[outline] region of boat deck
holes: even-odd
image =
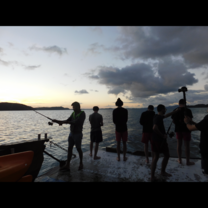
[[[59,171],[59,167],[55,167],[48,172],[36,178],[34,182],[39,182],[44,181],[45,178],[50,178],[55,180],[53,181],[76,182],[150,182],[151,165],[145,163],[145,157],[129,154],[125,155],[129,158],[124,162],[122,159],[123,155],[121,153],[121,161],[116,161],[117,153],[107,152],[103,150],[99,150],[98,155],[102,159],[96,160],[89,156],[89,151],[83,153],[83,164],[84,168],[80,171],[78,171],[79,163],[79,155],[74,159],[72,159],[70,167],[71,168],[70,172],[68,171]],[[201,167],[201,159],[192,159],[191,161],[195,162],[195,165],[189,166],[185,166],[185,159],[182,159],[183,163],[182,165],[177,162],[177,158],[170,158],[167,165],[166,172],[167,172],[173,175],[170,177],[164,177],[160,175],[162,157],[160,157],[158,161],[156,170],[154,175],[162,182],[208,182],[208,175],[203,175]],[[152,159],[150,156],[150,162]]]

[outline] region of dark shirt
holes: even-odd
[[[153,131],[153,119],[155,115],[155,112],[153,111],[148,111],[148,110],[144,112],[141,115],[140,120],[140,124],[143,125],[143,133],[152,133]]]
[[[195,125],[197,129],[201,131],[200,138],[200,145],[199,143],[200,152],[203,157],[208,159],[208,115],[206,115],[203,120],[196,124]]]
[[[117,108],[113,110],[113,121],[116,126],[116,131],[119,132],[123,132],[127,131],[127,124],[126,124],[128,120],[128,113],[127,109],[120,107],[122,108]]]
[[[94,113],[89,116],[89,120],[91,124],[91,130],[92,132],[96,131],[100,131],[101,129],[101,122],[103,122],[103,118],[101,114],[97,113]]]
[[[184,117],[185,109],[186,108],[180,108],[182,109],[175,114],[170,117],[173,119],[173,120],[175,124],[175,132],[190,132],[186,125],[184,121],[185,115]],[[187,108],[186,113],[186,115],[190,117],[191,118],[193,118],[192,112],[191,110]]]
[[[86,117],[84,110],[78,117],[77,114],[79,113],[75,114],[75,119],[73,116],[73,112],[71,115],[67,120],[73,122],[70,126],[70,131],[73,133],[81,133],[83,128],[84,121]]]
[[[164,134],[162,135],[166,134],[166,133],[163,120],[164,118],[164,116],[156,114],[154,117],[153,121],[153,125],[157,125],[158,129],[159,129],[160,133]],[[164,138],[161,138],[160,135],[158,135],[153,129],[153,138],[152,136],[153,141],[160,142],[162,142]]]

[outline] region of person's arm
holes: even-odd
[[[126,124],[128,120],[128,110],[126,108]]]
[[[177,108],[176,110],[169,113],[165,115],[164,114],[164,118],[166,118],[177,113],[180,109],[181,108]]]
[[[116,124],[116,118],[115,109],[113,112],[113,123]]]
[[[144,125],[144,117],[142,112],[140,119],[140,124],[143,125]]]
[[[92,124],[91,121],[91,116],[90,114],[89,119],[90,124]]]
[[[103,123],[103,118],[101,114],[101,119],[100,126],[101,126],[105,125]]]
[[[65,124],[69,124],[69,120],[68,119],[66,120],[59,120],[53,119],[52,122],[58,123],[60,125]]]
[[[187,128],[191,131],[198,130],[195,124],[192,124],[192,119],[190,117],[186,116],[185,115],[184,121],[186,124]]]
[[[155,124],[154,123],[153,130],[154,132],[158,134],[161,138],[165,138],[166,140],[167,136],[167,135],[162,134],[159,129],[157,125]]]

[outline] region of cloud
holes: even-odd
[[[98,79],[100,78],[96,75],[92,75],[88,77],[91,79]]]
[[[207,37],[208,31],[208,26],[168,26],[128,27],[118,27],[120,34],[116,41],[117,46],[112,47],[112,51],[119,53],[123,59],[146,59],[150,58],[155,59],[162,58],[168,56],[181,56],[185,61],[188,66],[193,68],[208,64],[208,41]]]
[[[9,46],[12,47],[14,46],[14,44],[10,42],[8,42]]]
[[[141,97],[146,98],[150,96],[153,96],[157,94],[163,94],[176,91],[178,87],[186,85],[191,85],[197,82],[198,80],[194,78],[194,74],[187,71],[187,68],[184,63],[178,60],[174,60],[170,58],[167,58],[157,64],[157,71],[153,70],[152,64],[139,63],[133,64],[120,69],[115,67],[100,66],[100,68],[97,75],[93,76],[99,76],[98,83],[104,85],[109,88],[108,93],[117,95],[120,93],[124,93],[130,92],[133,97]],[[92,74],[88,73],[88,77],[91,78]]]
[[[205,92],[206,91],[208,91],[208,84],[204,85]]]
[[[42,65],[38,65],[36,66],[25,66],[25,69],[28,70],[33,70],[40,67]]]
[[[21,65],[19,62],[15,61],[5,61],[1,59],[0,60],[0,64],[4,65],[5,66],[18,65],[18,66]]]
[[[77,91],[76,89],[75,93],[78,94],[88,94],[88,92],[87,91],[83,89],[84,90]]]
[[[3,48],[0,47],[0,53],[3,53]]]
[[[67,50],[66,48],[62,48],[54,45],[54,46],[45,47],[41,47],[34,45],[29,48],[30,50],[43,51],[49,53],[56,53],[60,55],[67,54]]]
[[[100,52],[104,47],[104,46],[97,43],[92,43],[89,47],[86,53],[84,54],[87,55],[91,54],[96,55],[101,54],[101,52]]]

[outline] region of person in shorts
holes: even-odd
[[[83,153],[81,148],[81,144],[83,136],[82,132],[83,128],[84,121],[86,116],[84,111],[81,111],[80,106],[81,105],[77,102],[72,103],[72,104],[74,112],[71,115],[67,120],[62,120],[64,121],[54,119],[54,120],[51,121],[58,123],[59,125],[66,124],[71,124],[70,127],[70,133],[68,137],[68,153],[67,160],[66,164],[62,167],[61,166],[61,170],[65,170],[70,171],[70,163],[72,154],[73,146],[75,145],[79,154],[80,162],[80,164],[78,170],[79,170],[83,169],[83,165],[82,161],[83,157]]]
[[[120,161],[120,143],[122,139],[123,145],[123,161],[126,161],[127,159],[126,154],[127,148],[126,144],[128,135],[127,128],[127,124],[126,124],[128,120],[128,113],[127,109],[123,108],[123,103],[120,98],[118,98],[116,103],[114,104],[119,107],[113,110],[113,121],[116,127],[115,131],[117,144],[117,155],[118,153],[117,161]]]
[[[143,112],[141,115],[140,119],[140,123],[143,127],[142,142],[143,144],[144,142],[144,151],[146,158],[146,163],[149,163],[148,152],[148,143],[150,142],[151,145],[152,141],[153,124],[153,119],[155,114],[154,109],[155,108],[151,105],[149,105],[147,111]],[[153,157],[153,152],[152,154],[152,159]]]
[[[179,102],[179,106],[181,109],[182,110],[172,116],[173,122],[175,125],[175,130],[177,142],[177,146],[178,160],[179,164],[182,164],[182,160],[181,156],[182,152],[182,141],[184,141],[186,158],[186,165],[194,165],[194,162],[189,161],[190,155],[190,149],[191,133],[184,122],[184,114],[185,112],[187,116],[191,118],[193,118],[192,112],[190,109],[186,108],[185,107],[186,104],[184,99],[180,99]]]
[[[102,158],[98,156],[97,155],[99,143],[103,141],[102,133],[101,128],[102,125],[103,127],[103,119],[102,115],[98,113],[99,107],[95,106],[93,108],[94,113],[89,116],[89,120],[91,125],[90,140],[90,156],[92,156],[93,146],[94,141],[96,143],[95,146],[94,156],[94,160]]]
[[[199,150],[200,148],[201,158],[201,168],[205,170],[201,172],[205,173],[203,174],[208,174],[208,113],[199,123],[195,123],[190,117],[186,116],[185,115],[184,122],[185,122],[187,127],[190,130],[188,131],[193,131],[197,130],[201,131],[200,137]],[[208,109],[207,110],[208,112]]]
[[[163,152],[164,156],[162,163],[161,174],[162,176],[166,176],[168,177],[172,175],[170,174],[165,171],[169,158],[169,150],[167,142],[167,137],[164,125],[163,120],[164,119],[174,114],[178,111],[178,109],[170,113],[166,114],[166,109],[164,105],[161,104],[157,106],[157,108],[158,114],[155,115],[153,121],[153,129],[152,146],[153,158],[151,166],[151,182],[157,181],[156,177],[154,176],[156,167],[157,166],[157,162],[159,158],[159,154]]]

